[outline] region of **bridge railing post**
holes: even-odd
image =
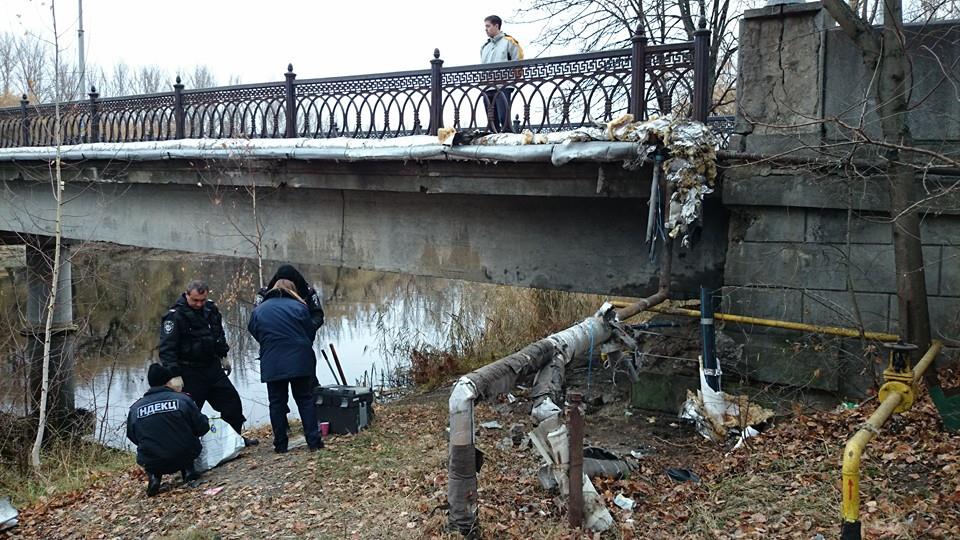
[[[646,118],[645,101],[646,47],[647,40],[642,22],[638,24],[635,34],[631,38],[632,43],[631,60],[631,95],[629,111],[634,117],[635,120],[643,120]]]
[[[706,21],[703,17],[699,19],[698,28],[694,33],[694,80],[692,112],[694,120],[705,122],[709,113],[712,93],[710,82],[711,78],[710,67],[710,48],[711,32],[706,27]]]
[[[293,71],[292,63],[287,65],[287,71],[285,74],[285,107],[286,127],[285,134],[286,138],[294,138],[297,136],[296,115],[296,102],[295,83],[296,75]]]
[[[179,75],[175,78],[174,91],[174,103],[175,139],[185,139],[185,115],[183,99],[183,92],[184,86]]]
[[[85,136],[86,142],[100,142],[100,127],[99,125],[100,119],[98,103],[99,94],[94,86],[91,86],[90,92],[88,95],[90,103],[90,122]]]
[[[429,135],[437,135],[439,130],[443,125],[442,69],[443,61],[440,57],[440,53],[437,47],[433,53],[433,59],[431,59],[430,116]]]
[[[30,146],[30,138],[29,136],[30,132],[29,128],[30,124],[28,107],[29,105],[29,101],[27,95],[23,94],[20,101],[21,111],[21,146],[25,147]]]

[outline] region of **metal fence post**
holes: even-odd
[[[582,527],[584,515],[583,483],[582,479],[583,471],[583,447],[584,423],[580,408],[582,401],[582,394],[572,391],[568,396],[570,405],[568,413],[569,437],[569,470],[568,511],[569,525],[573,528]]]
[[[637,30],[629,39],[634,43],[630,56],[630,112],[635,120],[645,120],[647,116],[647,108],[643,98],[645,93],[644,86],[647,74],[647,36],[643,29],[643,20],[637,26]]]
[[[29,130],[30,122],[28,115],[28,109],[29,101],[27,95],[23,94],[20,101],[22,119],[21,120],[21,146],[23,147],[30,146]]]
[[[442,113],[443,109],[442,96],[442,69],[443,61],[440,57],[440,50],[436,48],[433,54],[433,58],[430,62],[431,64],[430,94],[431,98],[430,105],[430,114],[429,135],[437,135],[439,130],[443,126]]]
[[[175,80],[174,89],[174,101],[175,139],[185,139],[185,115],[183,99],[183,94],[184,85],[182,84],[180,76],[178,75]]]
[[[629,111],[633,115],[635,120],[644,120],[646,115],[644,99],[645,91],[646,56],[645,52],[647,40],[642,22],[638,24],[636,32],[631,38],[632,43],[631,66],[631,97]]]
[[[292,63],[289,63],[285,75],[285,101],[286,123],[286,129],[285,136],[288,138],[293,138],[297,136],[296,115],[296,105],[295,82],[296,75],[293,71]]]
[[[706,27],[706,20],[701,17],[698,23],[698,29],[694,33],[694,85],[693,108],[693,118],[698,121],[705,122],[709,113],[712,93],[711,84],[710,61],[710,48],[711,32]]]
[[[100,132],[99,123],[100,119],[98,105],[98,101],[99,95],[94,85],[92,86],[88,95],[90,102],[90,122],[87,134],[88,142],[100,142]]]

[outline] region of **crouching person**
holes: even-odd
[[[185,483],[199,478],[193,467],[194,460],[199,456],[202,446],[199,438],[209,431],[209,421],[189,396],[181,392],[183,385],[181,377],[173,377],[169,369],[155,362],[148,368],[148,381],[150,388],[145,395],[131,406],[127,421],[127,438],[137,446],[137,463],[143,467],[148,476],[147,496],[155,496],[159,491],[163,475],[180,472]]]

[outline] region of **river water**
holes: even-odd
[[[234,370],[229,377],[241,395],[249,427],[269,423],[266,387],[260,382],[257,344],[245,330],[259,278],[255,261],[97,246],[73,254],[74,316],[79,325],[76,376],[76,405],[97,412],[97,438],[112,446],[129,447],[123,434],[127,408],[147,390],[146,367],[156,360],[160,318],[192,278],[204,278],[212,288],[210,296],[221,307]],[[300,265],[299,269],[323,296],[326,320],[314,344],[318,352],[317,375],[322,385],[334,384],[334,378],[319,352],[322,346],[330,356],[329,344],[334,343],[347,379],[352,385],[363,380],[378,386],[407,361],[410,345],[445,346],[455,323],[457,332],[479,330],[483,317],[483,305],[497,287],[442,279]],[[5,410],[23,413],[25,365],[19,353],[26,290],[22,259],[7,257],[5,270],[0,270],[0,350],[4,356],[0,369],[0,402]],[[280,263],[265,262],[263,272],[266,281]],[[291,398],[291,416],[296,416],[296,408]],[[215,414],[206,404],[204,413]]]

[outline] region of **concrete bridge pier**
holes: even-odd
[[[55,429],[65,427],[74,415],[75,407],[74,392],[75,388],[74,373],[76,346],[76,326],[73,319],[73,304],[72,277],[69,246],[62,244],[57,292],[54,306],[50,350],[50,388],[47,407],[49,421],[48,425]],[[38,236],[30,239],[26,246],[27,288],[26,325],[22,333],[27,337],[26,356],[31,361],[29,370],[32,413],[38,414],[42,387],[45,329],[51,292],[55,250],[54,238]]]

